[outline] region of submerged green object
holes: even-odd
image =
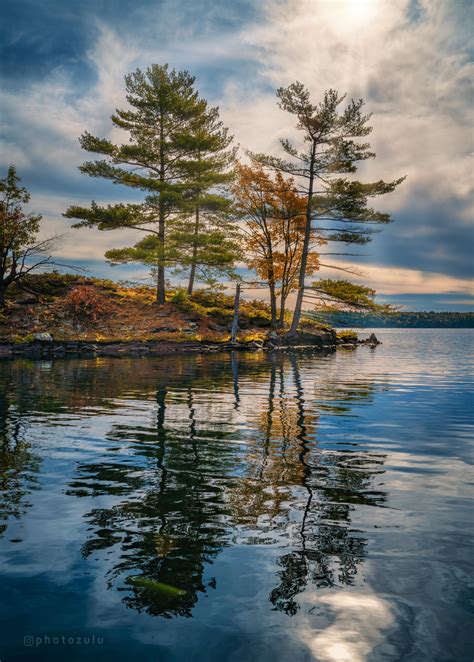
[[[135,586],[158,592],[172,597],[182,597],[186,595],[186,591],[174,586],[153,580],[143,576],[132,576],[127,578],[126,582]]]

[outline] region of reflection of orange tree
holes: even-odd
[[[301,450],[298,438],[299,412],[295,399],[288,397],[287,390],[288,385],[285,381],[285,367],[281,356],[273,353],[270,357],[268,396],[254,412],[252,418],[257,435],[252,439],[247,441],[247,451],[245,459],[245,474],[229,495],[235,521],[241,525],[263,528],[280,529],[287,505],[291,500],[292,490],[303,483],[305,468],[300,459]],[[317,420],[315,415],[308,413],[305,417],[305,426],[314,437]]]
[[[297,596],[310,584],[316,588],[332,586],[338,582],[350,585],[365,554],[366,540],[349,531],[352,502],[375,505],[384,501],[384,494],[370,491],[371,477],[384,457],[366,457],[360,452],[324,454],[317,452],[316,437],[318,413],[310,401],[308,405],[297,359],[294,354],[286,358],[274,355],[271,360],[268,399],[255,414],[257,435],[248,446],[245,475],[232,491],[229,498],[236,521],[240,526],[253,528],[264,534],[249,540],[268,542],[274,541],[276,536],[290,541],[292,550],[280,558],[280,585],[270,593],[270,602],[278,609],[292,615],[298,610]],[[370,398],[374,389],[370,383],[342,384],[334,385],[323,380],[312,394],[325,400],[323,411],[338,415],[349,411],[352,403]]]

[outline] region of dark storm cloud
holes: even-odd
[[[25,85],[51,73],[56,68],[66,68],[77,81],[87,81],[93,79],[95,73],[87,57],[87,51],[98,36],[98,24],[108,25],[122,35],[138,34],[143,42],[159,39],[168,40],[176,31],[184,38],[211,35],[217,30],[224,34],[233,30],[257,14],[257,6],[248,0],[240,0],[230,3],[217,3],[206,0],[198,2],[191,0],[87,0],[18,0],[2,4],[0,28],[0,76],[11,86]],[[216,62],[216,72],[222,63]]]

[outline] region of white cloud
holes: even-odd
[[[430,294],[453,293],[474,294],[472,280],[451,277],[441,273],[428,272],[414,269],[389,267],[381,265],[362,265],[352,262],[344,262],[344,267],[361,269],[362,275],[351,275],[350,280],[375,288],[378,294]],[[333,270],[323,268],[319,275],[323,277],[333,277],[338,273]]]
[[[300,80],[310,89],[316,100],[329,87],[369,100],[368,110],[374,112],[372,142],[379,157],[364,168],[369,176],[391,178],[407,173],[407,182],[385,202],[393,209],[407,201],[413,191],[421,186],[434,198],[450,195],[467,196],[472,190],[472,166],[469,160],[472,117],[469,95],[470,68],[460,49],[455,50],[456,26],[445,15],[442,2],[431,0],[424,1],[425,19],[410,25],[406,16],[408,0],[289,0],[278,5],[268,2],[268,21],[243,37],[250,47],[260,49],[262,73],[273,88]],[[235,126],[237,136],[244,144],[268,150],[275,149],[275,136],[287,134],[291,117],[275,110],[275,99],[272,94],[259,92],[259,80],[254,83],[254,95],[248,89],[248,81],[230,86],[222,107],[226,118]]]

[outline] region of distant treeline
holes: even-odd
[[[417,312],[397,312],[384,314],[356,312],[352,313],[343,312],[317,313],[314,315],[336,327],[358,327],[399,328],[403,327],[414,328],[474,328],[474,313],[466,312],[432,312],[419,311]]]

